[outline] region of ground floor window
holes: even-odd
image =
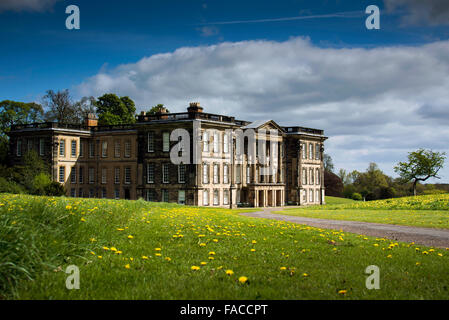
[[[213,204],[215,205],[219,205],[219,190],[215,189],[213,193]]]
[[[76,197],[76,189],[74,188],[72,188],[70,194],[71,197]]]
[[[313,202],[314,200],[314,194],[312,188],[309,192],[309,202]]]
[[[107,198],[107,192],[106,188],[103,188],[102,191],[102,198]]]
[[[304,190],[303,197],[303,201],[306,202],[307,202],[307,190]]]
[[[169,195],[168,190],[164,189],[160,190],[162,191],[162,202],[169,202]]]
[[[119,189],[115,189],[114,191],[114,195],[115,199],[120,199],[120,190]]]
[[[208,190],[203,190],[203,205],[207,206],[209,203],[209,194]]]
[[[318,190],[316,190],[316,200],[317,202],[320,201],[320,191]]]
[[[84,198],[84,191],[81,187],[79,190],[78,196],[82,198],[83,196]]]
[[[178,193],[178,203],[181,204],[185,204],[185,191],[183,190],[179,190]]]
[[[65,181],[65,167],[61,166],[59,169],[59,181],[60,183],[64,183]]]
[[[89,198],[94,198],[95,194],[94,189],[89,189]]]
[[[147,189],[146,196],[147,201],[149,201],[154,202],[155,200],[155,191],[153,189],[149,189],[148,191]]]
[[[223,195],[223,203],[224,205],[228,205],[229,203],[229,190],[224,190]]]

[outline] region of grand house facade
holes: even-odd
[[[190,103],[186,113],[167,113],[165,109],[154,115],[142,113],[136,117],[136,124],[100,127],[94,116],[89,116],[83,125],[72,125],[53,123],[37,123],[12,126],[10,133],[10,160],[12,164],[20,163],[27,151],[34,150],[50,165],[52,179],[64,185],[69,197],[92,197],[118,199],[134,199],[143,198],[149,201],[175,202],[188,205],[228,207],[247,206],[258,207],[281,206],[288,204],[303,205],[324,204],[324,193],[323,155],[325,138],[323,130],[295,126],[291,127],[281,127],[272,120],[251,122],[238,120],[230,116],[205,113],[199,103]],[[199,152],[193,152],[195,142],[190,145],[190,160],[185,163],[173,164],[170,154],[178,141],[171,141],[170,136],[174,129],[185,129],[193,138],[197,127],[201,127],[198,142]],[[245,139],[239,161],[233,161],[237,142],[233,137],[235,131],[244,132],[248,131],[273,130],[277,132],[277,136],[257,135],[255,140]],[[253,144],[264,144],[263,152],[276,163],[275,172],[266,176],[263,169],[267,164],[260,160],[260,154],[251,157],[249,150]],[[275,154],[270,152],[273,145],[277,146]],[[194,161],[193,154],[200,161]]]

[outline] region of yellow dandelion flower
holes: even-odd
[[[215,252],[211,251],[210,253],[209,251],[209,255],[215,255]]]
[[[338,293],[339,294],[345,295],[347,292],[347,290],[339,290]]]
[[[235,273],[231,270],[227,270],[225,271],[226,275],[230,276],[234,274]]]
[[[238,277],[240,278],[238,279],[240,283],[244,284],[245,283],[248,281],[248,278],[244,276],[240,276],[242,277]]]
[[[103,249],[106,250],[111,250],[107,247],[103,246]]]
[[[165,257],[165,260],[169,262],[171,261],[171,258],[169,257]]]
[[[280,270],[283,271],[287,269],[286,267],[280,267]]]
[[[97,257],[100,259],[104,258],[100,255]]]
[[[200,270],[200,267],[198,266],[193,266],[192,265],[191,270],[195,271]]]
[[[310,276],[306,273],[303,273],[303,277],[308,277]]]
[[[149,259],[148,256],[142,256],[142,259],[147,260]]]
[[[126,264],[125,267],[126,269],[130,269],[130,264]]]
[[[200,265],[205,266],[203,265],[207,265],[207,262],[201,262]]]

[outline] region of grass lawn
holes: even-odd
[[[199,208],[141,201],[55,198],[2,194],[0,198],[0,298],[15,299],[449,299],[449,251],[422,247],[341,232],[321,229],[279,221],[242,217],[236,211],[214,208]],[[367,275],[363,272],[370,264],[380,267],[380,290],[369,290],[364,287]],[[80,271],[80,290],[66,290],[65,283],[67,275],[63,271],[70,265],[77,265]]]
[[[326,201],[327,205],[287,209],[283,211],[277,211],[272,213],[288,215],[314,218],[358,221],[391,224],[422,227],[441,228],[449,229],[449,195],[445,194],[441,195],[437,195],[410,197],[364,202],[332,197],[326,197]]]

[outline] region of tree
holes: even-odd
[[[76,112],[73,106],[70,95],[68,89],[64,90],[55,92],[52,90],[48,90],[43,98],[43,102],[47,110],[45,117],[46,121],[53,122],[55,121],[59,123],[65,124],[74,123],[74,119],[76,118]]]
[[[154,115],[160,113],[161,113],[162,110],[165,109],[167,113],[171,113],[170,112],[168,109],[164,108],[164,104],[157,104],[157,105],[152,107],[147,113],[147,115]]]
[[[395,172],[399,174],[403,182],[409,182],[413,180],[413,193],[416,197],[416,186],[419,181],[425,181],[430,178],[434,178],[441,179],[437,175],[439,170],[443,168],[445,159],[445,153],[434,152],[431,150],[418,149],[420,150],[408,153],[408,161],[404,162],[399,162],[394,168]]]
[[[33,102],[29,103],[20,102],[8,100],[0,101],[0,135],[5,135],[10,129],[12,125],[31,123],[35,122],[42,121],[43,117],[43,110],[42,106]]]
[[[120,98],[115,94],[105,94],[99,98],[95,103],[100,125],[111,125],[126,124],[130,124],[135,122],[135,114],[136,108],[133,100],[126,96]]]
[[[366,171],[361,173],[358,173],[354,181],[354,185],[356,188],[357,192],[361,194],[367,200],[371,200],[380,199],[381,189],[389,187],[388,181],[388,177],[380,170],[376,163],[370,163]]]
[[[333,172],[334,170],[334,165],[331,156],[327,154],[324,154],[323,156],[324,170],[329,172]]]
[[[324,176],[325,192],[327,196],[331,196],[340,197],[342,196],[343,186],[343,184],[340,178],[335,174],[326,170],[324,172]]]

